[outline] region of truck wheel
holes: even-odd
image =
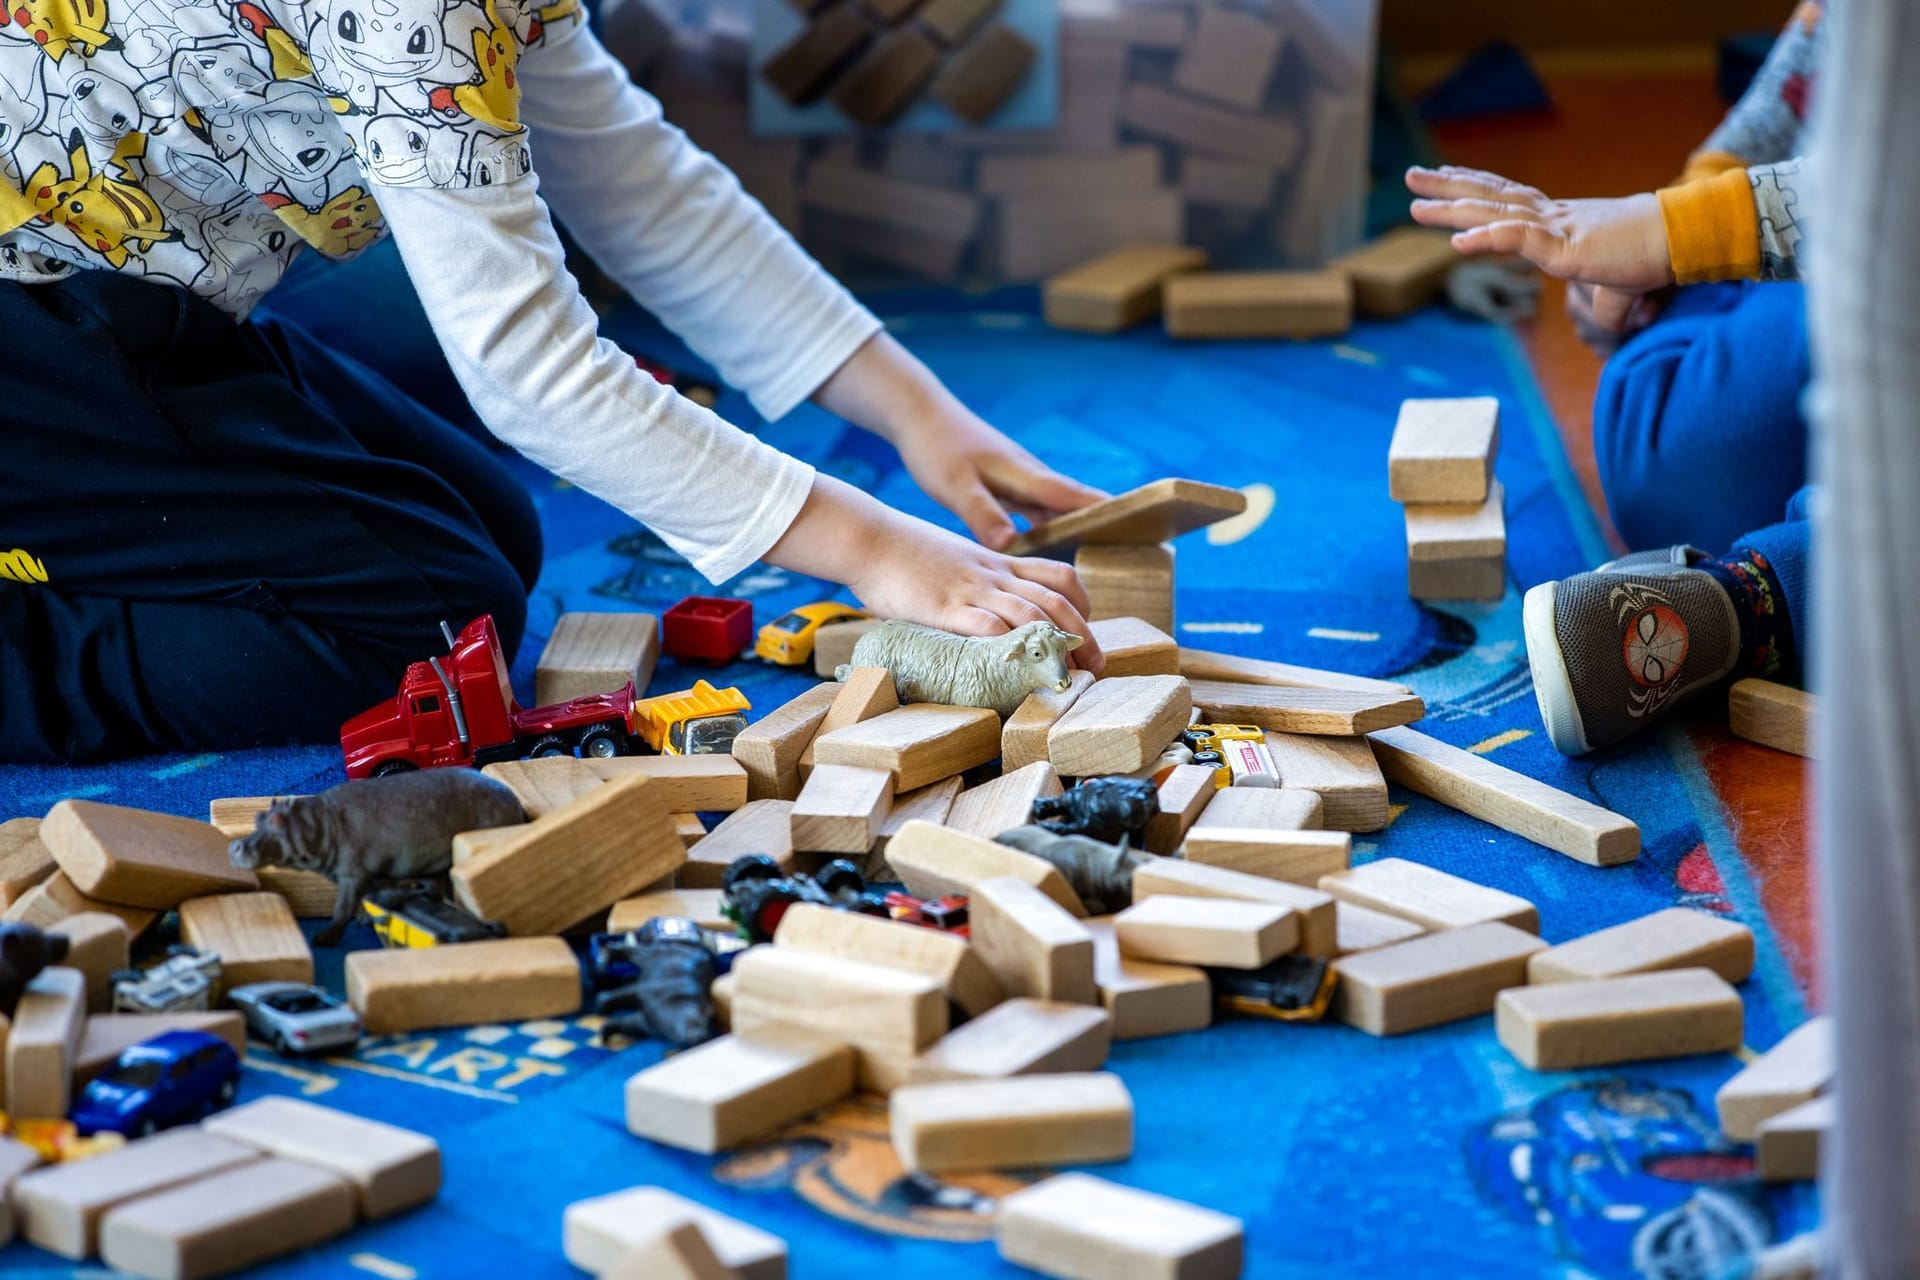
[[[398,774],[416,771],[417,766],[406,760],[397,758],[383,761],[371,771],[370,776],[374,778],[392,776]]]
[[[555,735],[550,735],[536,740],[526,754],[531,758],[545,758],[572,755],[571,751],[563,739]]]
[[[626,753],[626,747],[619,732],[610,728],[600,727],[591,730],[582,737],[579,750],[582,758],[611,759]]]

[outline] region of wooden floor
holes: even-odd
[[[1658,188],[1673,179],[1689,151],[1707,136],[1724,111],[1707,70],[1629,71],[1606,69],[1556,72],[1548,65],[1542,72],[1555,109],[1539,116],[1438,127],[1434,135],[1447,161],[1496,171],[1558,197],[1618,195]],[[1767,911],[1801,986],[1817,999],[1805,761],[1732,738],[1720,723],[1696,718],[1692,732]],[[1584,489],[1615,549],[1623,549],[1609,522],[1595,467],[1591,433],[1591,409],[1602,361],[1576,337],[1566,318],[1562,285],[1549,281],[1538,317],[1521,326],[1520,335]]]

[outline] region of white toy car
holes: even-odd
[[[228,999],[241,1012],[251,1032],[282,1055],[315,1053],[333,1049],[352,1049],[362,1033],[362,1022],[354,1010],[326,991],[310,984],[282,981],[270,981],[244,985],[228,992]]]
[[[212,1006],[212,994],[221,976],[221,961],[217,954],[186,946],[173,946],[164,961],[145,970],[129,969],[113,973],[115,1011],[126,1013],[154,1013],[209,1010]]]

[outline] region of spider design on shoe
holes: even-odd
[[[1690,646],[1689,629],[1668,595],[1645,585],[1629,583],[1613,588],[1608,597],[1622,626],[1622,659],[1633,686],[1628,693],[1628,714],[1639,719],[1654,714],[1679,691],[1679,680]]]

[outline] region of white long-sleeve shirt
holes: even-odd
[[[812,484],[812,470],[670,391],[597,334],[597,320],[566,271],[541,188],[593,258],[773,419],[797,406],[878,329],[878,322],[818,267],[719,164],[690,144],[587,31],[574,0],[523,12],[514,0],[140,0],[112,5],[104,28],[75,32],[58,0],[24,0],[33,21],[0,28],[0,152],[12,183],[0,185],[0,276],[51,281],[76,268],[111,268],[186,287],[242,317],[279,278],[301,245],[348,257],[390,230],[452,367],[486,425],[526,456],[650,525],[714,582],[730,577],[764,553],[791,523]]]

